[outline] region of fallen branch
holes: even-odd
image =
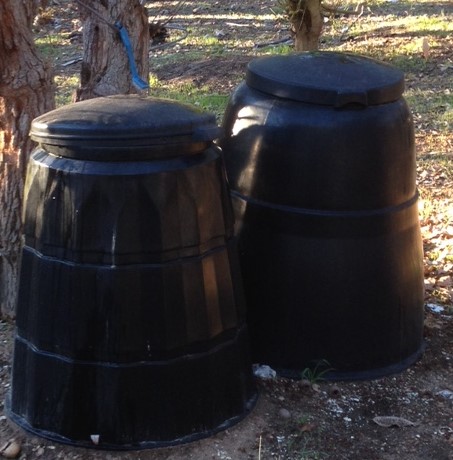
[[[278,40],[268,42],[256,43],[254,45],[255,48],[262,48],[268,46],[274,46],[280,44],[289,43],[287,44],[292,43],[293,39],[290,37],[286,37]]]

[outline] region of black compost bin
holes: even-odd
[[[213,116],[200,113],[190,107],[160,99],[116,95],[77,103],[45,114],[32,122],[31,137],[41,144],[30,160],[25,189],[24,229],[25,237],[21,267],[12,385],[9,414],[22,427],[53,440],[89,447],[116,449],[143,448],[176,444],[207,436],[238,421],[249,412],[255,400],[245,321],[242,289],[233,234],[233,216],[219,149],[211,142],[219,135]]]
[[[371,378],[401,370],[418,358],[422,348],[423,302],[423,259],[418,217],[413,124],[410,112],[402,96],[404,84],[402,71],[362,56],[327,52],[315,52],[256,59],[249,64],[245,80],[233,93],[224,117],[225,139],[222,144],[237,220],[240,259],[247,303],[253,360],[273,366],[284,375],[296,377],[306,368],[328,362],[331,379]]]

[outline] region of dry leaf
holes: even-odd
[[[423,55],[426,60],[429,58],[430,52],[430,47],[428,39],[425,37],[422,42],[422,47]]]
[[[0,450],[0,454],[5,458],[15,459],[16,458],[20,455],[21,450],[21,446],[17,441],[13,440],[11,441],[6,443]]]
[[[373,418],[373,421],[380,426],[385,427],[390,427],[394,426],[399,427],[412,426],[416,426],[417,424],[401,417],[391,416],[377,416]]]
[[[316,429],[316,425],[312,423],[304,423],[304,424],[299,427],[301,428],[299,428],[301,432],[311,432],[315,430]]]

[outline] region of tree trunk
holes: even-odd
[[[81,71],[81,87],[77,90],[75,100],[81,100],[115,94],[125,94],[139,92],[133,85],[128,57],[118,32],[113,26],[118,22],[123,26],[128,33],[139,76],[148,83],[149,67],[149,29],[147,11],[139,0],[80,0],[79,7],[83,23],[83,37],[84,47]]]
[[[323,17],[321,9],[321,0],[287,0],[287,10],[291,24],[291,28],[295,38],[295,47],[296,51],[310,51],[317,50],[319,46],[319,39],[322,31],[323,23]]]
[[[33,146],[28,137],[31,120],[54,107],[54,93],[51,73],[48,66],[38,56],[34,45],[31,28],[33,18],[39,3],[38,1],[0,0],[0,60],[3,64],[0,68],[0,311],[3,316],[14,316],[17,291],[18,272],[21,246],[21,228],[22,196],[26,162]]]

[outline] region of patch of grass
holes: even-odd
[[[415,72],[422,71],[427,68],[427,62],[422,56],[418,55],[408,54],[404,53],[404,49],[399,50],[393,55],[387,57],[387,61],[391,64],[405,72]]]
[[[203,54],[208,54],[212,56],[217,56],[222,54],[225,50],[225,42],[221,41],[216,37],[212,35],[207,34],[202,36],[191,33],[189,35],[183,42],[185,46],[190,46],[198,49],[203,50]]]
[[[183,103],[193,105],[203,110],[214,114],[218,122],[221,121],[229,96],[230,95],[212,93],[208,87],[197,87],[190,83],[181,84],[172,86],[170,85],[162,85],[154,79],[151,82],[150,96],[166,98]]]
[[[426,169],[434,165],[440,170],[442,175],[451,180],[453,180],[453,154],[448,155],[436,153],[438,154],[429,154],[421,155],[418,159],[419,164],[422,162]],[[450,190],[451,195],[453,198],[453,190]]]
[[[196,49],[194,50],[186,51],[182,52],[170,53],[163,54],[155,57],[151,57],[150,64],[151,72],[159,70],[162,68],[176,64],[180,65],[186,63],[194,62],[202,59],[206,57],[206,53],[201,49]]]
[[[62,52],[62,48],[67,44],[67,41],[63,34],[49,34],[47,35],[36,39],[35,42],[37,48],[40,53],[45,57],[52,60],[60,56]]]
[[[275,45],[264,47],[263,46],[262,52],[263,54],[276,55],[286,55],[294,52],[294,48],[292,46],[284,44],[280,44],[282,45]]]
[[[58,89],[56,93],[56,98],[55,102],[57,107],[59,107],[71,103],[73,94],[79,85],[79,75],[55,75],[55,83]]]
[[[440,125],[443,125],[446,129],[450,131],[453,130],[453,95],[448,96],[450,97],[445,97],[445,103],[441,106],[441,110],[443,110],[439,117]]]
[[[418,16],[409,16],[403,20],[398,21],[404,28],[406,32],[408,32],[412,35],[422,34],[427,35],[433,35],[443,37],[448,36],[453,30],[453,25],[443,14],[435,15],[425,15]]]
[[[387,1],[385,8],[387,14],[381,15],[379,9],[374,7],[368,2],[364,15],[359,18],[353,16],[334,21],[334,30],[337,31],[344,27],[348,28],[347,35],[356,39],[363,37],[376,36],[403,38],[408,38],[414,41],[421,37],[442,38],[448,38],[453,30],[453,24],[450,19],[440,8],[430,10],[426,5],[418,5],[422,9],[418,11],[413,10],[412,4],[417,2],[406,3],[399,1],[390,7]],[[375,5],[380,3],[376,1]]]
[[[405,98],[410,107],[413,112],[418,124],[422,126],[428,123],[430,128],[442,132],[450,132],[453,128],[453,93],[440,91],[436,92],[430,89],[409,88],[405,94]]]
[[[431,0],[402,0],[391,2],[388,0],[370,0],[366,2],[366,7],[376,14],[380,14],[412,15],[412,16],[425,14],[433,10],[434,7],[441,15],[446,5],[447,7],[448,0],[434,2]],[[349,3],[355,6],[365,3],[361,0],[350,0]]]
[[[296,428],[291,435],[288,436],[286,444],[286,450],[290,457],[291,458],[299,460],[320,460],[325,458],[325,454],[319,450],[320,440],[323,434],[321,429],[310,423],[311,417],[303,416],[297,422]]]
[[[325,458],[324,454],[314,449],[310,448],[310,440],[306,439],[290,439],[288,443],[288,451],[292,456],[292,458],[296,458],[299,460],[320,460]]]

